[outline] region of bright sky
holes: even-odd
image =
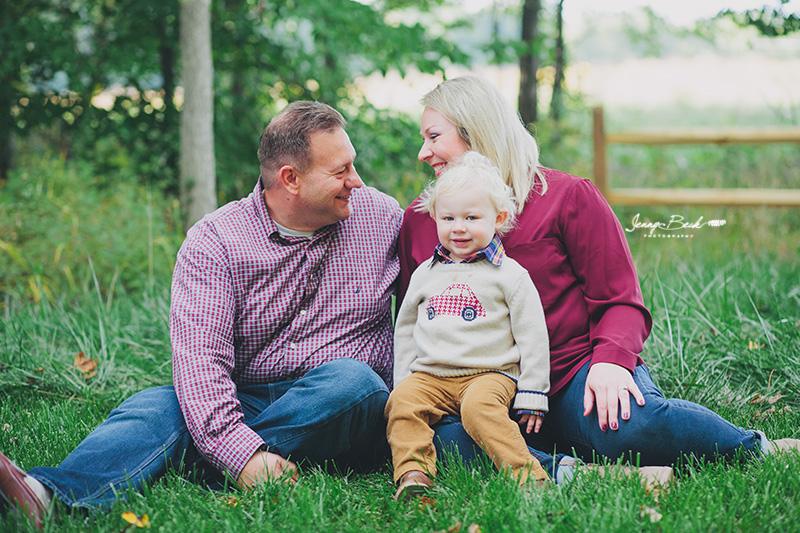
[[[694,106],[717,105],[735,107],[747,106],[776,109],[795,109],[800,99],[800,60],[777,59],[750,55],[719,57],[705,54],[694,58],[652,58],[630,59],[617,64],[594,68],[590,65],[573,65],[571,78],[568,70],[568,83],[573,90],[577,88],[592,101],[608,106],[668,106],[680,102],[691,102]],[[742,11],[767,5],[778,6],[779,0],[564,0],[564,6],[567,32],[592,21],[591,13],[614,13],[629,12],[641,6],[649,6],[660,16],[679,26],[691,25],[694,21],[713,16],[723,9]],[[401,79],[395,72],[385,79],[377,75],[363,83],[371,101],[379,107],[400,109],[413,113],[420,112],[418,99],[440,80],[434,76],[419,75]],[[519,83],[518,71],[512,64],[501,67],[489,67],[479,73],[492,80],[511,102],[515,102]],[[466,11],[475,12],[494,3],[518,5],[519,0],[463,0]],[[791,0],[784,8],[793,12],[800,12],[800,0]],[[454,69],[448,76],[457,75],[464,72]],[[551,6],[556,0],[543,0]]]
[[[640,6],[650,5],[654,12],[675,24],[687,25],[694,21],[702,18],[711,17],[723,10],[730,9],[741,11],[748,9],[759,8],[765,5],[780,5],[777,0],[670,0],[653,1],[633,0],[565,0],[564,5],[565,17],[580,19],[580,11],[587,11],[622,12]],[[800,10],[800,0],[793,0],[785,7],[789,10]]]
[[[655,13],[678,25],[687,25],[696,20],[716,15],[720,11],[726,9],[733,9],[739,11],[760,7],[766,4],[775,6],[779,5],[779,0],[661,0],[657,1],[635,0],[564,0],[564,16],[567,21],[580,22],[583,13],[596,12],[625,12],[637,7],[647,5],[651,6]],[[495,0],[465,0],[468,10],[477,10],[484,6],[491,5]],[[800,0],[791,0],[784,8],[790,11],[800,12]],[[498,0],[504,4],[504,0]]]

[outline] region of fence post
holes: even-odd
[[[604,126],[604,119],[603,108],[600,106],[593,108],[593,128],[594,150],[594,183],[604,197],[608,198],[607,164],[606,159],[606,140]]]

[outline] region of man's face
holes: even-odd
[[[350,194],[352,190],[364,185],[354,167],[356,153],[344,129],[338,128],[331,131],[322,131],[314,133],[309,137],[311,160],[311,165],[307,172],[299,173],[298,183],[299,187],[298,200],[302,210],[303,220],[307,230],[315,230],[348,218],[352,211],[350,203]]]

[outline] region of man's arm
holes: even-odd
[[[170,332],[172,344],[175,388],[188,428],[199,451],[214,467],[238,479],[246,464],[264,443],[260,437],[244,424],[241,406],[236,396],[236,389],[232,376],[235,365],[233,325],[235,317],[235,304],[232,278],[224,247],[214,229],[208,224],[200,223],[191,230],[178,254],[172,285],[172,300],[170,314]]]

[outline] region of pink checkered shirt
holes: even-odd
[[[189,232],[179,252],[173,277],[170,322],[175,388],[188,428],[200,452],[218,469],[237,477],[252,454],[265,443],[244,423],[241,407],[236,395],[237,386],[295,379],[325,362],[346,356],[369,364],[387,383],[391,383],[393,346],[390,301],[399,267],[395,244],[404,213],[395,200],[368,186],[351,191],[352,214],[348,219],[317,231],[311,238],[281,236],[267,210],[259,184],[253,193],[204,217]]]

